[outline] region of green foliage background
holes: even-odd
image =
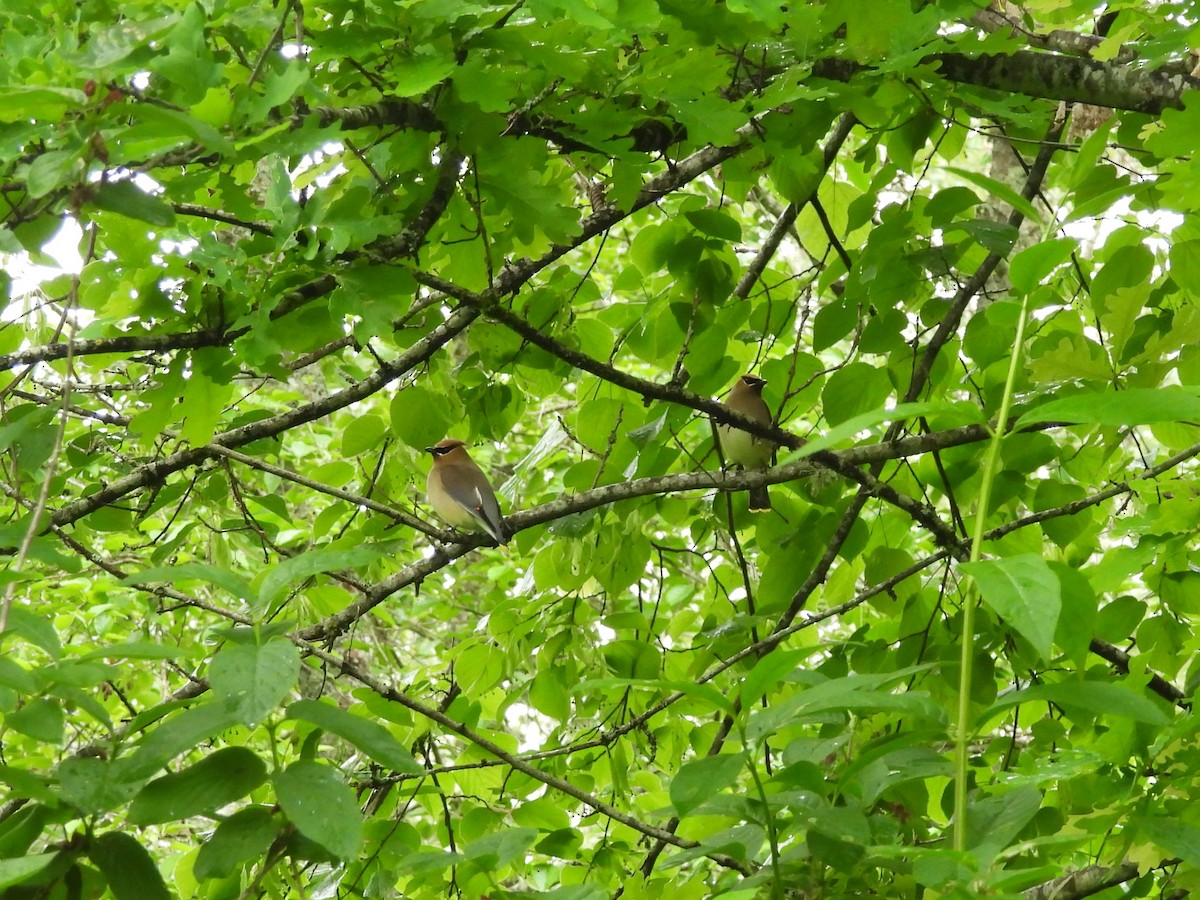
[[[0,328],[0,435],[6,560],[0,688],[0,887],[8,897],[673,897],[1007,896],[1164,895],[1198,886],[1200,759],[1191,709],[1199,600],[1195,458],[1200,452],[1200,242],[1195,4],[1040,0],[1001,13],[973,2],[573,0],[354,2],[0,1],[0,244],[9,298]],[[499,489],[515,538],[505,552],[442,529],[424,506],[425,446],[448,435],[466,440]],[[770,472],[723,473],[711,423],[731,420],[717,399],[747,370],[766,377],[781,460]],[[65,239],[77,243],[79,267],[27,273]],[[738,487],[771,481],[775,511],[752,516]]]

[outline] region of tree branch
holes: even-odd
[[[519,756],[509,752],[466,725],[451,718],[441,711],[425,705],[371,677],[346,660],[329,653],[310,643],[302,643],[302,649],[364,685],[381,697],[401,705],[419,715],[438,724],[518,771],[550,787],[579,801],[603,815],[644,835],[684,849],[698,848],[700,844],[642,822],[567,781],[530,764]],[[737,871],[744,875],[752,874],[753,868],[727,855],[719,853],[705,853],[708,857],[720,865]]]
[[[1125,862],[1116,867],[1092,866],[1073,872],[1024,891],[1023,896],[1024,900],[1075,900],[1092,895],[1108,888],[1128,882],[1139,876],[1138,865],[1132,862]]]
[[[982,54],[974,57],[955,53],[937,53],[924,58],[924,63],[936,68],[939,75],[949,81],[1011,93],[1021,93],[1036,98],[1088,103],[1094,105],[1159,115],[1166,109],[1182,109],[1186,91],[1200,89],[1200,80],[1182,73],[1162,70],[1146,70],[1084,58],[1031,51],[1017,51],[1011,54]],[[850,59],[831,57],[814,61],[812,76],[846,83],[874,70]]]
[[[474,309],[462,308],[399,356],[383,365],[378,372],[347,388],[321,400],[302,405],[285,413],[215,435],[210,443],[227,448],[236,448],[260,439],[272,437],[297,426],[320,418],[368,397],[428,359],[438,349],[468,326],[479,315]],[[137,490],[162,481],[167,476],[217,455],[217,451],[207,447],[197,447],[180,451],[140,467],[131,473],[106,485],[94,493],[65,504],[52,515],[51,523],[59,527],[73,522]]]

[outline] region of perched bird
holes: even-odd
[[[500,544],[507,544],[508,539],[504,532],[501,514],[494,490],[483,472],[469,456],[462,441],[446,439],[426,449],[433,457],[433,465],[427,480],[427,497],[435,513],[448,524],[456,528],[485,531]]]
[[[722,424],[717,428],[722,450],[728,461],[745,469],[765,467],[772,463],[777,446],[774,442],[752,435],[745,431]],[[728,409],[768,426],[772,424],[771,414],[761,394],[766,381],[754,375],[748,374],[738,378],[725,402]],[[754,511],[771,510],[771,506],[767,485],[749,488],[749,510]]]

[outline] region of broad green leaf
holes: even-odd
[[[1007,222],[1000,222],[985,218],[978,218],[973,220],[960,221],[955,223],[946,230],[950,233],[963,231],[986,250],[999,255],[1007,255],[1019,239],[1019,230]]]
[[[104,760],[93,757],[70,757],[60,763],[56,772],[62,797],[70,805],[87,815],[110,812],[126,803],[136,792],[139,786],[136,771],[126,760]]]
[[[670,788],[671,801],[678,815],[685,816],[705,802],[719,794],[733,783],[746,764],[745,758],[739,754],[722,754],[702,758],[685,763],[671,781]]]
[[[873,414],[884,407],[893,392],[893,387],[886,371],[863,363],[853,362],[832,373],[828,378],[822,391],[822,404],[825,414],[831,425],[837,426],[865,413]]]
[[[288,820],[306,837],[340,859],[348,860],[354,857],[362,842],[362,817],[353,793],[339,773],[330,767],[311,760],[300,760],[273,776],[277,799]]]
[[[58,744],[62,739],[65,721],[62,707],[52,699],[36,699],[27,703],[22,707],[4,716],[4,725],[43,742]]]
[[[693,227],[701,233],[729,242],[737,242],[741,240],[742,234],[738,221],[727,213],[717,209],[703,209],[685,212],[684,216]]]
[[[970,403],[932,401],[928,402],[901,403],[889,408],[879,408],[859,414],[823,432],[820,436],[808,441],[798,450],[790,452],[780,461],[789,462],[804,458],[816,452],[831,449],[881,424],[933,416],[941,417],[943,427],[951,427],[950,423],[959,424],[981,424],[987,419],[977,405]]]
[[[1016,429],[1041,423],[1052,422],[1114,426],[1128,426],[1164,422],[1200,422],[1200,386],[1183,387],[1167,386],[1153,389],[1137,388],[1114,392],[1084,394],[1050,401],[1036,406],[1022,415],[1015,424]]]
[[[139,189],[132,181],[102,182],[91,195],[91,202],[98,208],[161,227],[169,227],[175,222],[175,214],[171,207],[160,199]]]
[[[245,601],[253,596],[253,591],[247,582],[230,570],[203,563],[194,562],[173,566],[150,568],[125,577],[121,583],[135,585],[156,582],[163,582],[174,585],[190,581],[201,581],[220,588],[239,600]]]
[[[118,831],[109,831],[92,841],[88,851],[90,857],[103,874],[116,900],[170,900],[170,894],[156,865],[144,846],[131,835]]]
[[[758,855],[766,840],[765,832],[760,826],[751,824],[735,826],[705,837],[698,847],[674,853],[663,863],[658,868],[662,870],[669,870],[692,860],[714,852],[725,854],[746,862]]]
[[[55,792],[50,789],[51,780],[48,776],[20,767],[8,765],[0,765],[0,782],[12,788],[9,797],[23,797],[35,799],[48,803],[53,803],[55,799]],[[0,845],[0,858],[6,855]]]
[[[416,97],[423,94],[451,75],[456,67],[455,59],[448,57],[430,57],[407,58],[397,69],[397,79],[394,83],[394,95],[398,97]]]
[[[976,580],[983,600],[1015,630],[1029,641],[1046,662],[1053,656],[1053,641],[1062,607],[1060,579],[1041,556],[1027,555],[962,564],[962,570]]]
[[[1200,867],[1200,829],[1195,825],[1177,818],[1168,816],[1138,816],[1133,821],[1137,831],[1172,856],[1182,859],[1192,866]]]
[[[223,700],[227,709],[235,713],[244,724],[251,725],[260,721],[278,706],[297,683],[299,676],[300,656],[294,645],[284,638],[275,637],[260,645],[228,643],[213,659],[209,671],[209,680],[215,695]]]
[[[1070,715],[1071,708],[1084,710],[1095,715],[1114,715],[1153,725],[1164,725],[1170,718],[1150,699],[1125,685],[1098,681],[1069,681],[1052,684],[1042,684],[1005,694],[980,716],[979,723],[984,723],[1008,707],[1029,702],[1051,702],[1062,705]]]
[[[126,643],[115,644],[93,650],[77,658],[81,661],[100,659],[180,659],[193,658],[201,654],[197,648],[170,646],[148,642],[134,641]]]
[[[201,847],[192,868],[197,879],[222,878],[232,874],[239,865],[260,858],[270,846],[280,832],[282,822],[272,810],[263,806],[253,806],[238,811],[222,822],[213,834]]]
[[[0,685],[24,693],[32,693],[38,690],[38,682],[35,675],[16,662],[6,657],[0,656]]]
[[[1058,267],[1069,259],[1072,253],[1078,249],[1078,243],[1073,240],[1061,238],[1035,244],[1016,254],[1011,260],[1009,270],[1009,278],[1014,290],[1021,293],[1029,293]]]
[[[343,457],[353,457],[365,452],[375,451],[381,449],[386,431],[386,424],[380,416],[372,415],[356,416],[347,426],[342,434],[341,453]]]
[[[129,769],[125,774],[129,780],[143,779],[151,776],[181,753],[193,749],[203,741],[225,730],[241,723],[240,717],[224,703],[209,702],[182,711],[166,719],[152,728],[128,762]]]
[[[9,859],[0,859],[0,889],[21,885],[45,869],[59,854],[55,851]]]
[[[375,722],[342,709],[330,703],[312,700],[300,700],[287,707],[287,717],[309,722],[348,741],[377,763],[396,772],[417,775],[424,774],[425,770],[387,729]]]
[[[1037,813],[1041,805],[1042,795],[1035,787],[1019,787],[1011,791],[970,804],[967,811],[967,847],[974,852],[982,864],[986,865],[1013,842],[1021,831]]]
[[[41,85],[7,84],[0,88],[0,122],[15,122],[32,119],[49,120],[57,120],[69,109],[83,105],[86,101],[86,96],[81,90]]]
[[[266,765],[256,754],[244,747],[228,747],[213,752],[195,765],[149,782],[135,797],[128,813],[129,822],[140,825],[165,823],[211,812],[244,796],[264,782],[267,776]]]
[[[778,650],[761,658],[743,679],[739,691],[739,699],[743,709],[750,708],[773,689],[785,687],[787,677],[808,658],[809,654],[805,651],[788,651]]]
[[[625,640],[616,640],[604,645],[603,649],[604,659],[611,671],[620,677],[639,679],[652,679],[661,674],[661,655],[656,647],[643,641]]]
[[[38,155],[29,167],[26,184],[30,195],[35,198],[40,198],[58,189],[71,186],[76,179],[82,175],[82,163],[80,151],[52,150]]]
[[[981,188],[993,196],[1003,201],[1031,221],[1037,223],[1042,222],[1042,215],[1032,203],[1006,184],[979,172],[952,166],[946,166],[947,171],[951,172]]]
[[[518,858],[523,856],[528,847],[537,839],[538,833],[536,828],[506,828],[496,833],[488,835],[470,843],[461,851],[464,858],[472,861],[484,871],[493,872],[504,869]]]
[[[520,805],[513,810],[513,819],[520,825],[550,832],[570,828],[570,818],[562,806],[546,796]]]
[[[62,645],[58,634],[52,621],[16,604],[9,610],[8,627],[6,631],[19,635],[48,654],[52,659],[59,660],[62,655]]]
[[[1173,240],[1170,245],[1169,256],[1172,276],[1174,280],[1192,294],[1194,299],[1198,295],[1196,285],[1200,284],[1200,239],[1193,238],[1188,240]]]
[[[260,609],[265,609],[280,600],[289,587],[297,582],[325,572],[364,567],[386,557],[392,556],[404,545],[400,542],[389,541],[354,547],[321,549],[301,553],[282,562],[270,569],[258,584],[258,604]]]
[[[946,721],[946,713],[923,692],[898,690],[890,693],[879,689],[899,682],[911,674],[925,670],[930,666],[917,666],[878,675],[851,675],[821,682],[797,691],[787,698],[752,713],[744,731],[749,740],[760,740],[787,724],[832,712],[839,715],[850,713],[890,712],[940,724]]]
[[[146,46],[149,41],[159,38],[179,22],[179,13],[173,12],[157,18],[134,17],[98,23],[89,35],[89,40],[80,47],[76,53],[68,57],[72,63],[82,69],[106,69],[121,63],[138,49]],[[79,92],[82,103],[83,94]]]
[[[542,714],[561,721],[569,720],[571,713],[570,693],[561,667],[552,667],[538,671],[529,684],[528,693],[530,704]]]

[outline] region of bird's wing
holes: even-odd
[[[448,468],[443,475],[443,483],[449,495],[473,516],[479,522],[481,527],[500,543],[504,543],[499,506],[492,491],[483,489],[479,484],[475,473],[464,472],[456,468]]]

